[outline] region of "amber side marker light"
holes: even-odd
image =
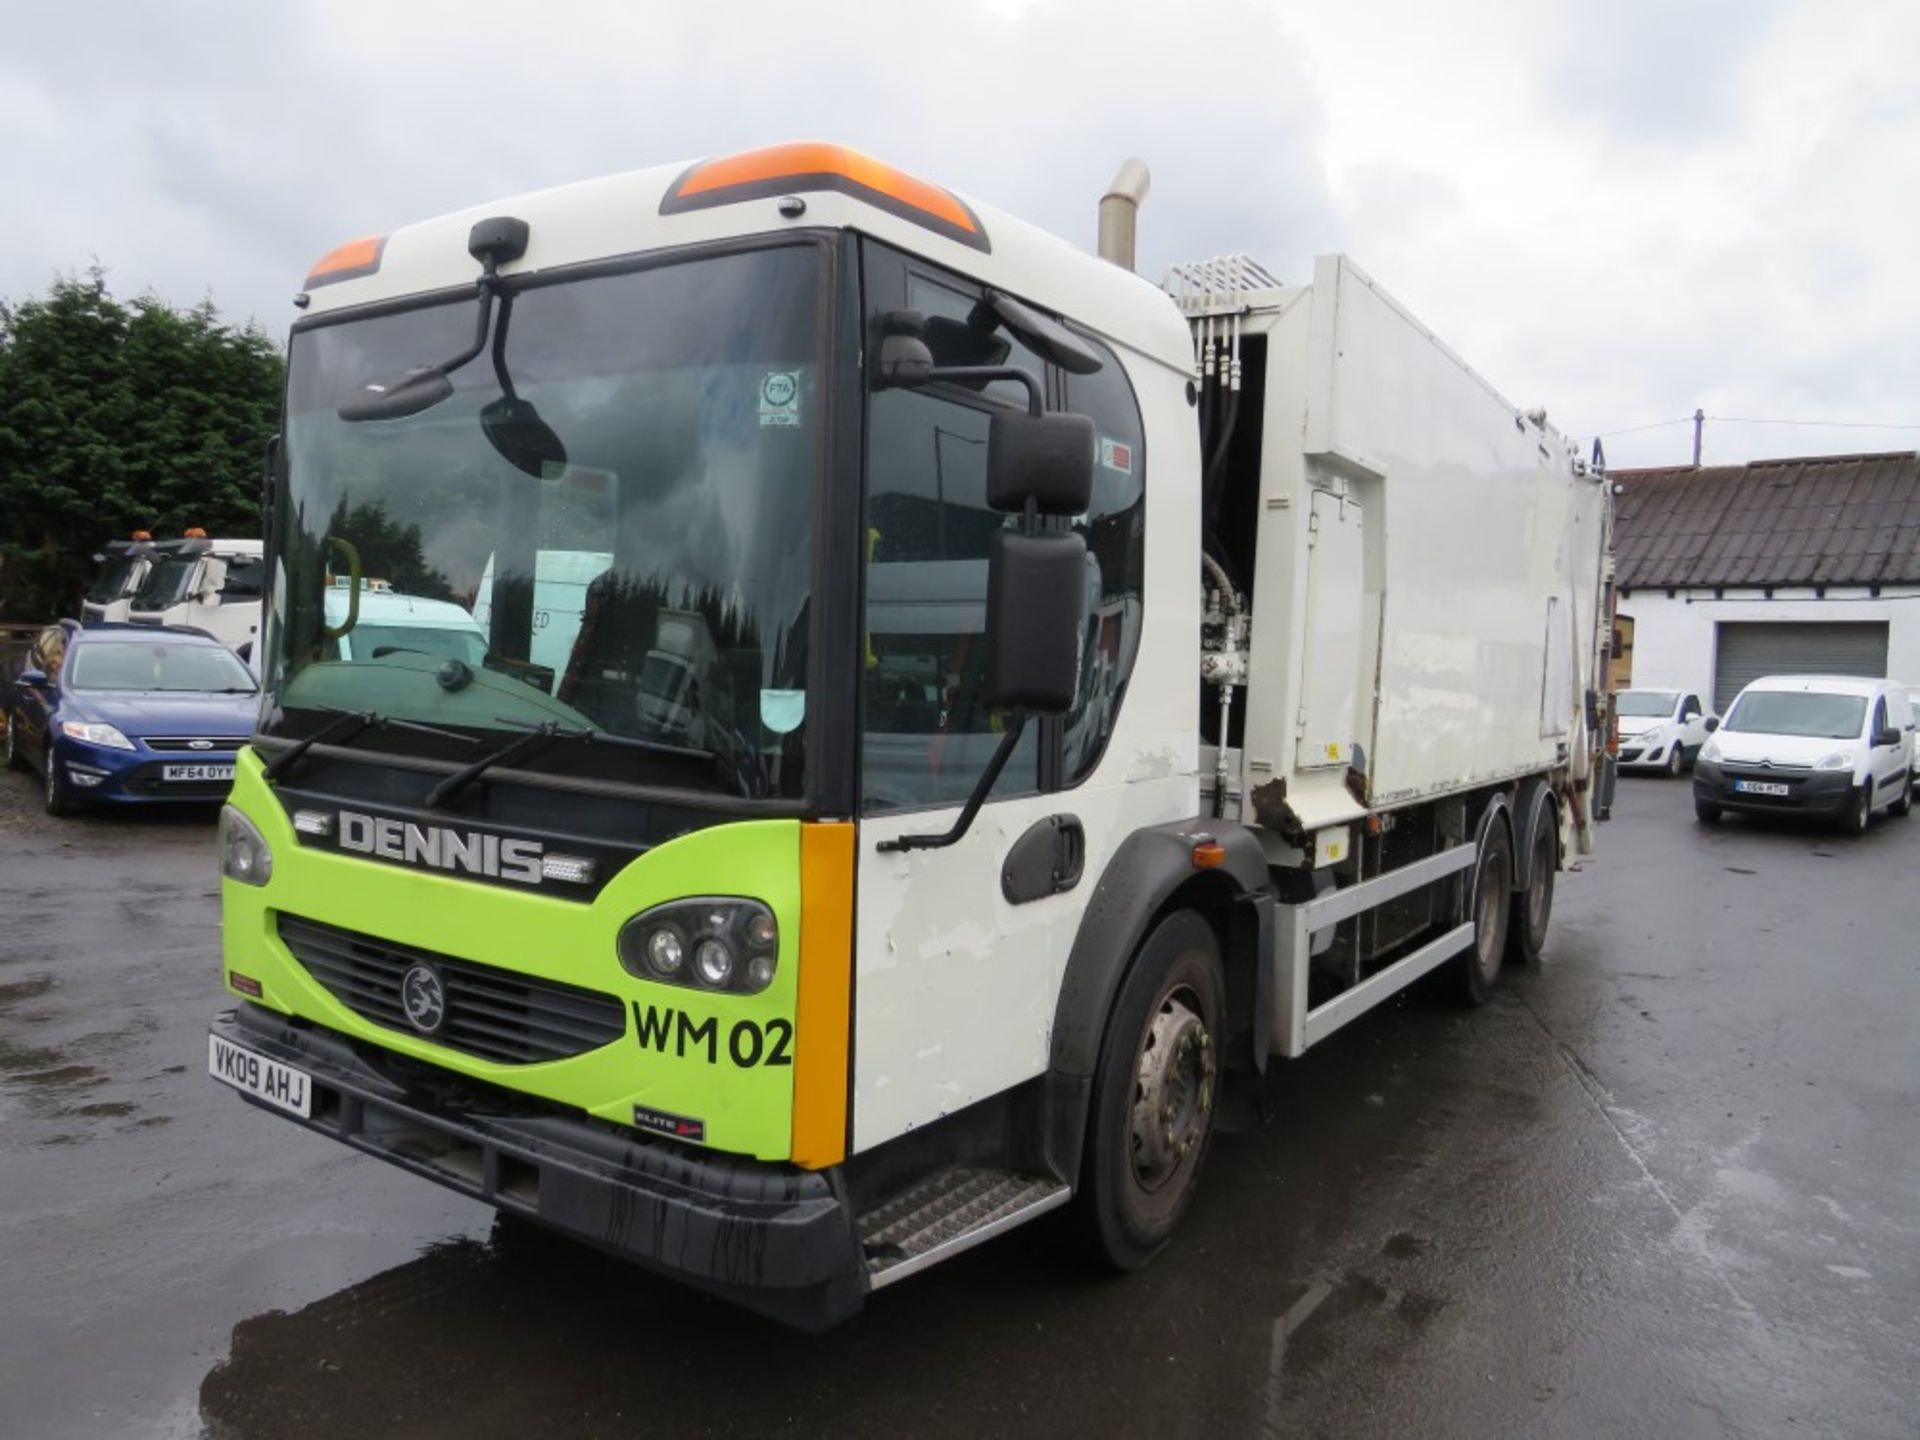
[[[1227,853],[1223,845],[1211,837],[1203,837],[1194,844],[1191,852],[1192,864],[1195,869],[1218,868],[1226,862]]]
[[[383,235],[362,237],[338,246],[315,263],[305,280],[305,288],[359,278],[376,273],[379,269],[387,237]]]
[[[827,190],[845,194],[983,252],[991,249],[984,229],[970,208],[951,193],[854,150],[831,144],[804,142],[775,146],[696,164],[677,178],[660,204],[664,215],[798,192]]]

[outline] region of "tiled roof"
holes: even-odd
[[[1920,453],[1901,452],[1759,461],[1737,466],[1673,467],[1612,472],[1619,487],[1614,538],[1621,587],[1750,587],[1920,583]]]

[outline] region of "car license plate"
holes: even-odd
[[[311,1083],[308,1075],[257,1053],[229,1043],[217,1036],[209,1035],[209,1073],[216,1079],[232,1087],[257,1097],[276,1107],[303,1118],[310,1118],[312,1111]]]
[[[168,764],[163,767],[163,781],[170,782],[211,781],[233,781],[236,768],[231,764]]]
[[[1735,788],[1736,792],[1772,796],[1786,796],[1791,793],[1788,784],[1745,780],[1735,780]]]

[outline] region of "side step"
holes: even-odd
[[[1054,1179],[979,1167],[957,1167],[934,1174],[859,1217],[859,1226],[872,1289],[879,1289],[993,1237],[1070,1200],[1072,1188]]]

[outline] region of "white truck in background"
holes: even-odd
[[[180,540],[151,542],[146,557],[148,569],[129,601],[125,619],[135,624],[187,627],[205,631],[252,663],[263,612],[264,546],[261,539],[214,539],[191,532]]]
[[[80,618],[84,625],[123,623],[128,619],[133,597],[139,590],[151,566],[152,542],[150,534],[141,530],[127,540],[108,541],[94,557],[98,570],[82,601]]]

